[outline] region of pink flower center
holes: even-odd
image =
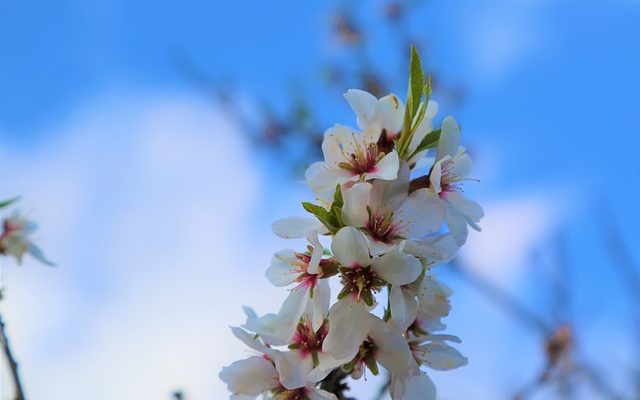
[[[376,172],[376,165],[380,158],[384,157],[384,153],[380,153],[377,143],[370,143],[366,145],[357,145],[354,153],[348,154],[342,153],[346,160],[346,161],[339,163],[340,167],[346,170],[351,171],[354,176]]]

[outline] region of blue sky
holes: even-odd
[[[86,371],[87,387],[76,388],[70,398],[86,398],[88,387],[104,387],[106,380],[125,385],[131,395],[159,398],[173,387],[183,385],[198,398],[219,398],[221,387],[216,377],[218,367],[244,354],[224,328],[241,321],[240,304],[265,305],[261,312],[273,311],[283,294],[270,288],[262,274],[272,252],[286,245],[270,236],[269,221],[287,214],[308,194],[277,161],[250,147],[242,132],[180,74],[174,63],[177,54],[186,54],[213,77],[230,80],[247,103],[268,99],[278,109],[285,109],[292,79],[299,81],[325,125],[355,122],[339,91],[325,91],[320,83],[320,66],[328,59],[347,59],[342,48],[330,40],[327,27],[334,3],[236,1],[232,2],[66,1],[56,3],[5,1],[0,22],[0,195],[23,194],[22,206],[43,226],[37,238],[61,267],[51,271],[29,262],[21,270],[10,264],[3,268],[9,293],[5,305],[33,396],[64,391],[69,377],[89,362],[97,365],[95,374]],[[597,359],[604,352],[622,360],[629,356],[628,301],[601,241],[597,221],[601,197],[610,202],[626,244],[635,251],[640,238],[636,230],[640,139],[640,24],[639,1],[482,0],[473,2],[428,0],[409,21],[413,32],[429,40],[423,59],[447,81],[465,83],[469,96],[460,107],[442,102],[440,115],[453,113],[463,126],[463,137],[474,154],[479,182],[467,190],[488,208],[484,233],[471,237],[466,262],[520,296],[533,308],[546,311],[545,276],[528,260],[532,249],[547,249],[558,229],[566,234],[572,267],[573,307],[588,352]],[[473,360],[469,367],[447,374],[434,374],[445,399],[463,396],[457,380],[464,380],[484,399],[502,398],[527,380],[521,377],[541,363],[535,340],[460,281],[443,273],[457,293],[449,326],[464,339],[463,351]],[[383,3],[360,1],[362,18],[377,28],[366,33],[379,45],[368,52],[378,67],[401,74],[406,62],[396,50],[391,33],[376,23]],[[157,357],[156,368],[132,382],[117,375],[118,348],[146,350],[123,358],[132,368],[145,369],[144,359]],[[527,364],[514,371],[509,356],[518,348]],[[172,328],[153,314],[163,311],[181,322]],[[132,334],[111,338],[114,327],[131,327]],[[192,347],[174,343],[174,337],[192,338]],[[238,265],[256,273],[243,280]],[[48,373],[53,366],[62,370],[58,375]],[[101,388],[105,400],[114,392]],[[404,94],[404,83],[393,89]],[[146,345],[149,334],[158,339]]]

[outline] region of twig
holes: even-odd
[[[7,336],[4,321],[0,313],[0,341],[2,346],[3,352],[6,357],[10,367],[15,393],[15,400],[25,400],[24,390],[22,385],[18,370],[18,365],[12,353],[8,337]]]

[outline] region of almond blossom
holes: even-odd
[[[262,395],[266,398],[286,400],[350,398],[345,379],[360,379],[368,369],[374,376],[383,367],[390,375],[389,392],[393,400],[436,400],[436,389],[425,369],[446,370],[467,365],[467,359],[449,343],[460,343],[457,337],[439,332],[446,328],[442,320],[451,310],[451,289],[437,279],[435,267],[451,260],[467,239],[467,226],[477,229],[483,213],[479,205],[463,196],[461,184],[470,172],[471,160],[459,143],[459,127],[453,118],[445,118],[440,129],[433,129],[438,104],[430,99],[430,87],[419,68],[417,52],[413,48],[409,92],[405,103],[393,94],[379,98],[360,90],[350,90],[344,95],[356,115],[360,131],[339,124],[327,130],[322,145],[324,160],[311,165],[305,172],[306,182],[318,201],[301,203],[308,215],[280,219],[272,224],[273,232],[282,239],[307,239],[306,249],[302,251],[288,249],[276,252],[266,273],[268,280],[277,287],[288,287],[289,293],[278,312],[259,316],[252,309],[244,308],[248,318],[242,328],[232,328],[234,334],[258,354],[225,367],[219,377],[227,383],[232,399],[247,399]],[[338,294],[332,297],[328,284],[332,278],[339,287]],[[436,152],[434,160],[425,156],[432,150]]]
[[[366,129],[359,133],[352,128],[342,125],[337,125],[327,131],[322,144],[322,149],[325,161],[312,164],[305,172],[307,184],[319,199],[326,200],[332,195],[336,185],[348,182],[364,181],[374,179],[391,180],[396,179],[399,166],[399,160],[397,152],[393,150],[386,152],[377,145],[382,131],[382,120],[376,119]]]
[[[468,233],[467,224],[476,230],[480,231],[478,224],[479,220],[484,216],[484,212],[477,202],[467,199],[463,194],[462,183],[471,171],[471,159],[464,149],[460,144],[460,130],[458,124],[451,116],[444,119],[435,162],[429,175],[429,202],[440,208],[439,212],[444,218],[456,242],[460,245],[465,243]]]
[[[54,264],[46,258],[42,250],[31,241],[30,236],[37,230],[37,225],[27,219],[17,211],[10,216],[4,219],[2,227],[4,229],[0,235],[0,254],[13,256],[17,261],[20,264],[25,253],[29,254],[36,259],[44,264],[52,266]]]

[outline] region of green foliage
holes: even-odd
[[[316,216],[321,223],[334,235],[341,228],[345,226],[342,216],[342,206],[344,205],[344,201],[340,185],[338,183],[334,196],[334,200],[329,210],[328,210],[321,206],[308,202],[302,202],[303,208],[308,212]]]
[[[16,197],[1,201],[0,202],[0,209],[8,206],[19,200],[19,197]]]

